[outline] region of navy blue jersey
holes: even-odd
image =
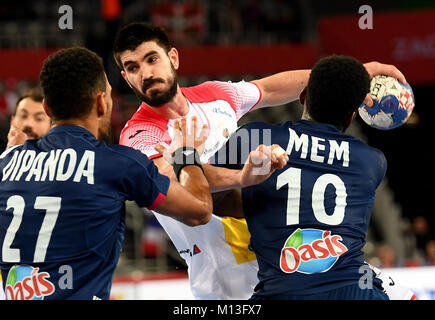
[[[0,263],[5,293],[8,299],[109,299],[113,274],[121,251],[125,226],[124,200],[135,200],[140,207],[156,207],[166,196],[170,179],[159,174],[153,162],[140,152],[126,147],[117,145],[109,146],[99,141],[86,129],[76,126],[59,126],[51,129],[48,134],[39,140],[27,140],[24,145],[6,150],[0,158]]]
[[[259,284],[256,289],[256,296],[268,296],[312,294],[334,289],[355,283],[368,272],[368,268],[360,268],[365,265],[362,253],[376,189],[383,179],[386,172],[386,160],[382,152],[371,147],[352,136],[344,134],[331,125],[302,120],[294,123],[288,122],[276,125],[254,122],[240,128],[230,139],[225,147],[218,152],[214,159],[215,164],[239,169],[246,160],[249,151],[255,149],[259,143],[280,145],[289,155],[289,163],[282,169],[278,170],[264,183],[242,189],[243,208],[251,236],[251,246],[256,254],[259,265]]]

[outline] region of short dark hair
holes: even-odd
[[[28,89],[21,94],[18,98],[16,102],[15,109],[13,115],[14,116],[16,115],[17,109],[20,102],[25,99],[28,98],[36,102],[41,102],[42,104],[43,98],[43,97],[41,89],[39,86],[37,86]]]
[[[129,50],[133,51],[144,42],[150,41],[154,41],[168,53],[171,48],[171,45],[168,37],[164,30],[150,23],[146,22],[133,22],[123,27],[118,33],[115,38],[113,50],[115,60],[118,66],[123,69],[122,63],[120,57],[120,53]]]
[[[63,120],[82,117],[87,115],[91,111],[93,102],[97,93],[106,91],[106,80],[102,58],[95,53],[83,47],[71,47],[73,48],[62,49],[51,55],[45,60],[40,75],[40,81],[45,101],[51,113],[54,120]]]
[[[333,55],[321,59],[316,63],[311,72],[308,83],[306,100],[307,110],[310,116],[315,121],[332,124],[342,131],[346,129],[349,124],[349,117],[356,111],[363,101],[370,89],[370,76],[361,62],[352,57],[346,56]]]

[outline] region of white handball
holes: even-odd
[[[402,84],[396,79],[389,76],[379,75],[372,78],[370,85],[370,94],[374,103],[373,107],[368,107],[363,103],[359,108],[359,114],[363,121],[372,127],[383,130],[388,130],[396,128],[400,126],[406,122],[410,116],[415,106],[413,91],[409,84]]]

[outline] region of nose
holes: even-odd
[[[34,118],[33,117],[29,117],[24,121],[22,130],[25,131],[35,132],[34,131],[36,126],[36,122]]]
[[[141,82],[143,83],[145,80],[152,79],[154,75],[153,73],[153,69],[148,66],[145,66],[143,63],[140,68],[141,74]]]
[[[27,119],[25,120],[23,124],[23,128],[33,128],[34,124],[34,121],[32,117],[27,117]]]

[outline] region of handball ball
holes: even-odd
[[[379,75],[372,78],[370,85],[370,94],[374,103],[372,107],[368,107],[363,103],[359,108],[359,114],[363,121],[372,127],[383,130],[388,130],[396,128],[400,126],[406,122],[410,116],[415,106],[413,91],[409,84],[403,84],[396,79],[389,76]]]

